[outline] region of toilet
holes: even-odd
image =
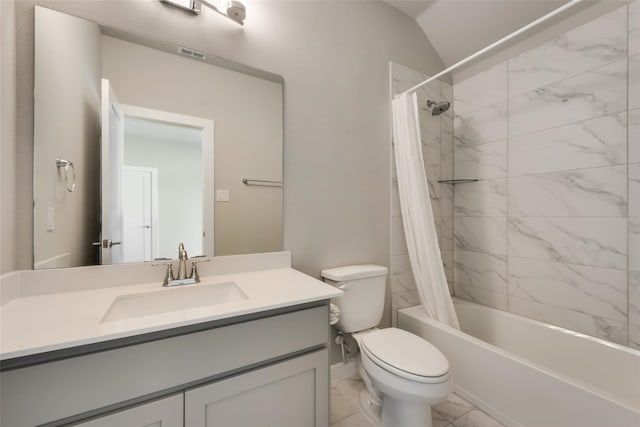
[[[437,348],[419,336],[397,328],[380,329],[376,327],[382,318],[385,296],[386,266],[369,265],[355,265],[326,269],[321,272],[324,281],[344,291],[344,295],[333,300],[340,313],[336,326],[342,333],[351,334],[359,347],[358,370],[366,387],[362,392],[360,400],[362,410],[369,420],[382,427],[432,427],[431,406],[445,400],[453,389],[453,381],[448,361]]]

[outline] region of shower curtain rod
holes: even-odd
[[[486,47],[467,57],[415,86],[395,96],[398,97],[414,92],[418,89],[436,79],[456,69],[483,54],[497,47],[523,33],[549,19],[586,0],[571,0],[571,1],[532,22]]]

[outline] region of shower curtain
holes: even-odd
[[[459,325],[450,294],[442,262],[440,249],[438,243],[427,181],[427,177],[422,155],[417,99],[417,93],[409,95],[405,94],[392,100],[394,149],[401,209],[408,251],[414,278],[423,305],[430,317],[459,329]]]

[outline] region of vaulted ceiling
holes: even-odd
[[[449,66],[520,28],[568,2],[568,0],[383,0],[415,19],[427,36],[445,64]]]

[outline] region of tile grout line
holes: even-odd
[[[506,203],[505,210],[505,235],[506,245],[505,249],[506,255],[506,275],[505,279],[506,283],[506,294],[505,298],[506,312],[510,312],[510,292],[509,245],[509,232],[510,208],[509,185],[510,181],[509,154],[511,136],[510,133],[510,87],[509,74],[511,62],[509,57],[506,61],[506,74],[505,78],[506,82],[506,93],[507,97],[506,104],[507,136],[506,157],[505,161],[506,173],[506,178],[505,199]]]
[[[626,14],[627,64],[627,73],[626,78],[627,82],[626,99],[626,143],[627,150],[626,154],[627,166],[626,164],[627,186],[627,219],[626,223],[627,227],[627,252],[626,279],[627,285],[626,294],[627,298],[626,329],[626,345],[628,346],[630,342],[630,310],[631,306],[630,299],[631,285],[630,287],[629,260],[630,230],[630,219],[629,204],[631,193],[630,195],[629,180],[629,97],[630,89],[630,59],[631,57],[629,49],[629,11],[630,7],[628,3],[626,6]]]

